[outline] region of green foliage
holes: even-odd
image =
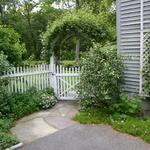
[[[0,132],[7,132],[10,128],[12,125],[13,120],[11,119],[0,119]]]
[[[44,92],[41,96],[40,108],[41,107],[43,109],[49,109],[53,107],[57,102],[57,100],[55,96],[51,96],[45,93]]]
[[[39,102],[40,108],[45,109],[49,109],[53,107],[57,102],[57,99],[52,88],[47,88],[49,89],[45,89],[47,90],[41,94],[40,97],[40,104]]]
[[[0,51],[0,76],[4,75],[4,73],[10,69],[10,65],[8,61],[7,60],[7,56],[5,56],[3,52]],[[4,87],[7,83],[7,80],[5,79],[0,78],[0,90],[3,89],[3,85]],[[1,98],[0,96],[0,100],[1,102]],[[1,96],[1,91],[0,94]]]
[[[17,144],[18,142],[18,141],[15,136],[11,135],[12,134],[0,132],[0,150],[4,150],[4,149],[12,146],[13,145]]]
[[[64,49],[61,54],[61,60],[75,60],[75,52],[76,51],[72,50],[69,51],[70,48],[67,44],[66,47],[62,48]],[[67,43],[70,43],[68,40]],[[71,46],[72,46],[72,45],[71,44]]]
[[[67,61],[61,61],[61,65],[66,68],[72,68],[80,66],[80,63],[75,61],[71,61],[67,60],[69,61],[65,60]]]
[[[108,121],[108,119],[106,119],[110,116],[107,114],[106,114],[105,110],[100,109],[102,110],[101,111],[98,109],[87,109],[85,110],[80,112],[73,117],[73,120],[80,122],[82,124],[96,124],[107,123]]]
[[[1,86],[0,89],[0,117],[5,116],[7,116],[10,112],[10,108],[9,95],[5,86]]]
[[[20,64],[22,60],[22,55],[26,50],[24,44],[21,44],[20,41],[20,35],[14,31],[14,29],[3,26],[0,26],[0,51],[3,51],[6,56],[7,54],[8,58],[7,58],[10,63],[16,65]]]
[[[4,149],[9,147],[18,143],[18,141],[15,136],[11,135],[9,132],[9,130],[12,126],[13,120],[11,119],[0,119],[0,150],[4,150]]]
[[[109,10],[111,10],[111,7],[113,3],[114,2],[117,0],[87,0],[89,1],[85,0],[80,0],[81,4],[82,7],[85,8],[89,7],[93,12],[94,13],[98,14],[103,12],[108,13],[112,13],[114,12]]]
[[[100,42],[103,44],[107,41],[113,38],[112,37],[112,36],[107,25],[102,22],[104,21],[100,19],[99,16],[95,15],[90,12],[80,11],[73,11],[65,14],[62,18],[55,21],[54,21],[52,25],[48,26],[46,33],[43,36],[43,41],[45,56],[49,57],[54,51],[58,58],[60,56],[60,52],[65,42],[66,41],[71,38],[81,39],[80,40],[82,45],[85,41],[88,41],[84,49],[84,51],[91,46],[93,41]]]
[[[0,90],[2,99],[0,107],[0,112],[2,116],[10,116],[16,119],[20,118],[31,113],[39,110],[39,104],[40,98],[39,100],[38,92],[34,89],[30,89],[30,90],[24,93],[13,93],[11,94],[6,92],[6,90],[2,91],[1,92]]]
[[[41,64],[45,64],[47,62],[43,60],[44,61],[40,60],[42,61],[38,61],[26,60],[27,61],[23,61],[23,66],[33,66]]]
[[[24,1],[20,0],[1,0],[0,5],[1,10],[0,11],[0,24],[7,25],[15,29],[21,36],[21,41],[26,44],[25,45],[27,52],[24,56],[23,58],[26,59],[31,56],[33,55],[34,59],[38,60],[41,59],[42,52],[41,34],[42,33],[46,31],[46,27],[47,25],[51,26],[55,20],[57,20],[58,19],[61,23],[62,18],[61,16],[66,12],[70,13],[70,12],[75,10],[75,8],[74,7],[71,11],[66,9],[56,9],[52,6],[53,2],[57,2],[60,3],[60,0],[42,0],[44,1],[28,0]],[[109,38],[114,40],[115,32],[114,34],[115,28],[115,9],[112,9],[112,5],[114,1],[115,0],[78,0],[79,4],[78,10],[77,11],[76,16],[81,16],[80,11],[85,11],[85,17],[87,21],[88,19],[88,15],[86,15],[89,11],[97,16],[101,16],[102,18],[102,23],[110,28],[114,35],[113,38]],[[69,40],[67,35],[65,39],[60,37],[58,38],[63,39],[60,44],[59,42],[57,47],[61,46],[61,50],[67,50],[67,51],[75,47],[74,42],[76,41]],[[82,35],[82,37],[79,35],[81,38],[81,49],[82,51],[86,50],[86,46],[90,44],[90,38],[86,38],[86,41],[85,39],[86,35]],[[62,2],[66,4],[66,5],[71,2],[66,0]],[[67,49],[65,49],[64,45],[67,45]],[[77,1],[73,0],[77,4],[78,6]],[[65,41],[66,41],[65,44],[61,44]],[[89,35],[93,32],[91,29],[91,32]],[[39,8],[40,6],[40,9],[36,9]]]
[[[149,143],[150,143],[150,118],[147,118],[127,117],[124,119],[123,119],[120,117],[113,119],[112,117],[110,123],[112,125],[114,129],[121,132],[130,134],[131,135],[140,137],[145,141]]]
[[[20,0],[12,0],[9,2],[7,2],[4,10],[3,17],[5,21],[3,21],[4,26],[5,24],[12,27],[21,35],[21,39],[25,44],[26,50],[27,48],[27,54],[26,52],[23,58],[26,59],[32,55],[34,56],[34,59],[39,60],[41,57],[42,44],[40,38],[41,40],[40,34],[41,36],[41,33],[46,31],[46,27],[49,21],[49,23],[51,23],[58,18],[59,18],[63,11],[64,10],[59,9],[55,9],[50,5],[53,4],[49,1],[46,2],[46,0],[41,1],[37,0],[38,1],[32,0],[28,0],[24,1]],[[37,7],[39,8],[40,6],[40,10],[37,9]],[[0,19],[1,21],[1,17]]]
[[[5,112],[9,111],[8,101],[7,97],[8,99],[7,95],[8,96],[7,90],[5,86],[9,83],[8,82],[6,79],[0,78],[0,116],[1,118],[2,114],[5,114]],[[10,65],[8,61],[7,62],[7,57],[2,53],[4,52],[0,52],[0,76],[4,75],[4,73],[10,69]]]
[[[4,73],[10,69],[10,65],[8,61],[7,60],[7,56],[5,55],[4,54],[1,50],[0,52],[0,76],[4,75]]]
[[[45,90],[47,91],[40,91],[40,92],[35,89],[36,88],[32,88],[30,89],[24,93],[11,93],[13,94],[7,93],[5,89],[3,90],[4,91],[0,90],[0,98],[1,96],[0,103],[0,115],[4,117],[11,117],[15,119],[21,118],[22,117],[26,115],[28,115],[39,110],[43,107],[46,102],[44,101],[48,100],[49,106],[49,108],[55,105],[56,103],[56,99],[52,90],[50,89]]]
[[[39,110],[39,106],[40,100],[38,92],[37,92],[35,88],[31,89],[24,93],[15,93],[11,94],[9,98],[10,106],[11,110],[10,115],[12,115],[13,118],[17,119],[22,117],[26,115],[28,115]]]
[[[148,57],[147,61],[148,60],[146,64],[143,69],[143,75],[145,79],[144,82],[144,91],[147,96],[150,96],[150,54],[149,52],[147,57]],[[149,51],[150,53],[150,43],[147,43],[146,45],[147,51]]]
[[[85,58],[82,60],[81,65],[83,67],[80,78],[79,91],[80,103],[83,109],[87,108],[88,107],[94,107],[92,106],[99,107],[105,107],[112,106],[119,98],[119,96],[121,92],[121,86],[123,81],[122,76],[123,78],[123,73],[122,71],[123,67],[122,62],[117,54],[116,46],[112,46],[108,45],[104,47],[103,47],[99,44],[94,44]]]
[[[114,104],[112,108],[110,108],[114,114],[115,113],[116,113],[128,115],[133,115],[131,116],[135,115],[139,115],[141,112],[142,108],[142,104],[139,97],[135,96],[133,97],[125,95],[123,95],[119,98],[121,99],[115,104]]]
[[[9,129],[12,127],[13,121],[22,117],[28,115],[41,109],[46,109],[50,108],[56,104],[56,98],[54,95],[53,89],[49,88],[43,91],[38,91],[34,88],[29,89],[29,90],[24,93],[7,93],[6,89],[4,88],[3,87],[3,91],[1,87],[0,92],[0,118],[2,118],[4,119],[0,119],[0,150],[2,150],[5,148],[7,148],[17,143],[18,143],[16,138],[10,134],[9,133]],[[11,119],[8,118],[13,118]]]
[[[114,115],[108,113],[109,111],[101,109],[94,109],[92,108],[78,113],[73,119],[83,124],[108,124],[112,125],[113,128],[118,131],[140,137],[145,141],[150,143],[150,118],[146,118],[132,117],[128,116],[124,117],[123,116],[122,114]]]

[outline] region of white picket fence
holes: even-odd
[[[2,77],[8,78],[9,82],[8,87],[8,91],[11,92],[24,92],[30,88],[32,87],[36,87],[38,90],[42,90],[50,86],[50,81],[51,77],[50,70],[50,65],[46,64],[40,64],[42,65],[38,65],[27,67],[19,67],[13,68],[9,71],[6,74],[6,75]]]
[[[63,66],[54,64],[54,58],[51,58],[51,60],[50,64],[43,64],[27,67],[18,67],[14,68],[10,71],[9,71],[1,78],[6,78],[9,80],[8,89],[9,92],[22,92],[22,93],[26,91],[32,87],[34,87],[39,90],[43,90],[48,87],[50,87],[54,88],[54,90],[59,100],[73,100],[77,99],[78,95],[77,91],[76,90],[76,86],[79,82],[80,80],[80,76],[79,78],[81,68],[80,67],[72,68],[64,68]]]

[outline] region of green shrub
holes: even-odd
[[[0,25],[0,51],[3,51],[6,56],[7,54],[8,58],[8,60],[11,64],[16,65],[20,64],[22,60],[22,56],[25,51],[26,51],[25,46],[25,45],[20,42],[20,35],[16,32],[15,31],[13,28],[10,28]]]
[[[41,60],[41,61],[27,60],[25,61],[23,61],[23,66],[33,66],[41,64],[45,64],[46,62]]]
[[[9,95],[5,86],[1,86],[0,89],[0,117],[5,116],[6,116],[10,113],[11,109],[10,111],[10,106]]]
[[[57,99],[54,93],[54,90],[52,88],[48,88],[44,91],[46,92],[41,93],[40,98],[40,103],[39,104],[41,109],[49,109],[53,107],[57,102]]]
[[[10,69],[10,65],[8,61],[7,60],[7,56],[5,55],[4,54],[1,50],[0,52],[0,76],[1,76],[7,71]]]
[[[93,106],[100,107],[105,107],[112,106],[116,101],[118,99],[121,92],[121,87],[123,80],[123,67],[122,62],[118,56],[117,55],[117,50],[115,46],[108,45],[102,48],[100,44],[94,44],[87,55],[83,60],[82,58],[81,66],[83,67],[80,78],[79,91],[80,102],[83,109],[89,107]]]
[[[1,99],[0,97],[0,112],[1,116],[6,117],[14,117],[12,118],[17,119],[29,114],[31,114],[31,113],[39,110],[39,101],[40,101],[38,92],[34,89],[31,89],[24,93],[7,93],[5,89],[5,87],[3,91],[2,89],[0,92]]]
[[[39,106],[40,100],[38,92],[37,93],[36,89],[33,88],[24,93],[15,93],[11,94],[9,98],[11,110],[11,115],[16,119],[20,118],[26,115],[28,115],[39,110]]]
[[[140,97],[135,96],[131,96],[123,95],[120,97],[120,99],[116,104],[115,103],[111,109],[113,113],[116,113],[128,115],[136,115],[140,114],[140,113],[142,109],[142,104],[139,98]]]
[[[8,61],[7,60],[7,56],[5,55],[4,54],[1,50],[0,53],[0,76],[3,76],[5,73],[6,72],[10,69],[10,65]],[[4,88],[4,86],[8,84],[8,81],[5,79],[4,78],[0,78],[0,90]]]
[[[8,131],[12,125],[13,119],[0,119],[0,132],[8,132]]]
[[[71,61],[67,60],[69,61],[61,61],[62,66],[66,68],[70,68],[79,67],[80,65],[78,61],[78,63],[75,61]]]
[[[57,102],[57,100],[55,96],[51,96],[45,93],[44,92],[41,96],[40,108],[41,107],[43,109],[48,109],[53,107]]]
[[[9,103],[8,100],[8,93],[6,87],[6,86],[8,83],[7,79],[1,78],[0,79],[0,118],[3,114],[4,115],[10,111],[10,108],[8,104]],[[7,60],[7,56],[5,56],[3,52],[0,52],[0,76],[4,75],[4,73],[10,69],[10,65],[8,61]]]
[[[47,88],[47,89],[42,91],[38,91],[34,88],[32,88],[27,91],[23,93],[15,93],[9,94],[6,92],[0,91],[0,97],[2,94],[3,98],[0,99],[0,112],[1,116],[6,117],[12,117],[15,119],[21,118],[22,117],[26,115],[28,115],[32,113],[40,110],[41,109],[46,109],[50,108],[56,104],[57,100],[54,94],[54,92],[52,88]]]
[[[75,50],[73,49],[73,50],[70,50],[71,49],[73,48],[66,44],[65,44],[66,48],[63,48],[64,50],[62,51],[62,53],[61,53],[61,60],[74,60],[75,59]],[[71,42],[73,43],[72,41],[69,41],[68,40],[66,41],[67,43],[71,44]],[[69,50],[68,50],[69,49]]]
[[[50,87],[47,88],[43,91],[41,92],[46,93],[52,96],[55,96],[54,89]]]
[[[4,150],[4,149],[12,146],[13,145],[17,144],[18,142],[18,141],[15,136],[12,135],[7,133],[0,132],[0,150]]]

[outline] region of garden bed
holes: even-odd
[[[4,150],[5,149],[13,146],[19,143],[19,141],[15,136],[10,133],[10,128],[14,126],[16,120],[33,113],[43,109],[48,109],[52,107],[56,104],[57,101],[53,91],[51,88],[41,91],[37,91],[37,90],[33,88],[23,93],[11,93],[13,94],[7,93],[4,89],[4,91],[0,93],[2,102],[0,106],[0,117],[1,115],[0,124],[0,150]]]

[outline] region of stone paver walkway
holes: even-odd
[[[71,126],[77,124],[77,123],[70,119],[77,113],[79,107],[77,103],[75,102],[59,102],[55,107],[47,111],[38,112],[31,115],[23,118],[16,123],[16,126],[11,129],[11,132],[17,136],[20,141],[26,144],[43,137],[51,134],[61,129],[63,129]]]

